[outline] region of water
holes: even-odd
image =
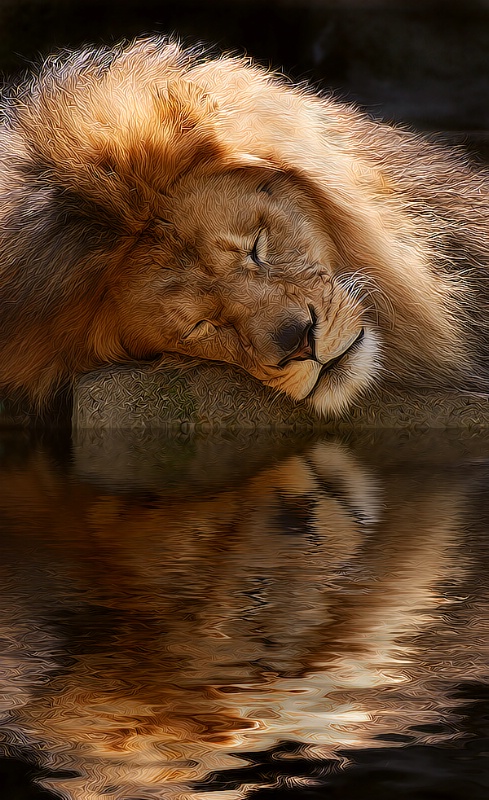
[[[24,433],[6,432],[1,436],[0,550],[0,783],[2,800],[63,797],[72,800],[120,800],[257,797],[442,800],[489,797],[489,497],[489,435],[465,435],[454,432],[364,434],[303,440],[271,435],[188,439],[127,432],[79,433],[70,448],[65,441],[36,439]]]

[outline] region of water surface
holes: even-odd
[[[0,636],[0,736],[2,799],[63,798],[70,800],[120,800],[259,797],[456,799],[489,797],[489,574],[489,436],[453,432],[364,434],[303,440],[269,434],[214,438],[183,438],[121,431],[77,434],[73,444],[12,432],[2,434],[0,468]]]

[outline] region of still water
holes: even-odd
[[[336,800],[409,798],[414,799],[489,798],[489,435],[451,432],[363,434],[302,440],[264,434],[222,438],[183,438],[132,432],[79,433],[71,444],[7,431],[0,440],[0,620],[0,798],[5,799],[128,800],[198,798],[325,798]]]

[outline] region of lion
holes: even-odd
[[[488,385],[489,341],[485,310],[489,300],[486,238],[489,231],[486,170],[463,155],[402,128],[371,119],[355,108],[302,86],[298,87],[246,59],[227,56],[212,58],[156,35],[111,48],[90,48],[53,55],[27,80],[3,92],[1,132],[0,387],[7,396],[27,395],[40,407],[78,375],[108,364],[138,360],[161,362],[170,354],[231,364],[327,418],[344,413],[369,393],[386,390],[486,392]]]

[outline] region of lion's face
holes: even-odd
[[[125,275],[114,290],[120,334],[124,349],[137,359],[167,352],[236,364],[275,390],[286,391],[294,400],[308,399],[320,413],[340,412],[375,377],[378,361],[377,337],[368,318],[368,310],[326,230],[320,211],[290,176],[254,167],[207,175],[194,171],[180,181],[171,197],[163,197],[155,217],[126,258]]]

